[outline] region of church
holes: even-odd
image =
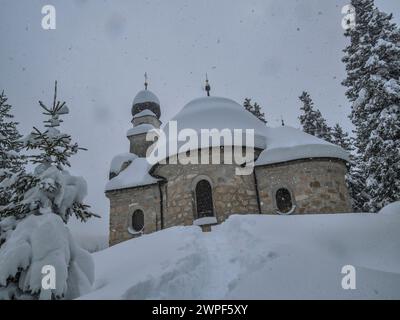
[[[135,96],[131,110],[132,116],[132,127],[126,132],[130,145],[129,152],[115,156],[112,161],[105,193],[110,202],[110,245],[169,227],[187,225],[198,225],[205,231],[211,230],[211,226],[222,222],[233,214],[267,214],[274,215],[340,213],[351,212],[351,203],[345,180],[349,158],[348,153],[340,147],[288,126],[284,126],[273,128],[266,125],[241,105],[228,98],[209,96],[210,86],[206,84],[208,95],[190,101],[168,122],[163,126],[160,120],[162,108],[162,104],[156,95],[148,89],[146,80],[145,88]],[[219,164],[210,163],[206,164],[194,163],[183,164],[170,161],[180,151],[168,152],[166,161],[152,163],[145,157],[149,148],[153,148],[161,141],[147,141],[146,136],[150,130],[161,129],[167,133],[172,122],[177,124],[178,129],[189,128],[197,132],[203,129],[231,129],[254,130],[254,143],[250,146],[243,142],[242,148],[252,148],[253,166],[251,174],[237,175],[237,168],[247,165],[224,161]],[[213,152],[219,153],[221,157],[234,146],[232,141],[221,140],[219,144],[211,146]],[[193,144],[186,152],[201,152],[201,146]]]

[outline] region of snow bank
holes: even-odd
[[[323,157],[324,158],[335,158],[349,161],[349,155],[345,150],[338,146],[327,142],[314,136],[308,134],[302,131],[289,126],[281,126],[283,127],[271,128],[267,128],[265,133],[267,148],[260,155],[255,164],[257,166],[283,162],[288,161],[302,159]]]
[[[19,222],[14,230],[9,235],[7,241],[1,246],[0,255],[0,299],[7,299],[16,294],[21,296],[25,292],[37,293],[39,297],[47,299],[53,296],[71,299],[75,298],[90,291],[94,278],[94,266],[92,258],[89,253],[78,246],[60,217],[52,213],[37,216],[31,215]],[[56,288],[50,291],[42,290],[42,268],[46,265],[54,266],[56,273]],[[20,269],[19,283],[7,285],[7,279],[14,277]]]
[[[108,248],[108,244],[109,238],[108,234],[91,234],[75,232],[72,232],[73,236],[76,240],[80,247],[86,250],[91,253],[97,252],[105,249]]]
[[[197,226],[175,227],[122,243],[93,255],[96,266],[96,279],[94,292],[80,298],[87,299],[258,299],[278,298],[351,299],[369,298],[373,299],[400,298],[400,215],[356,214],[298,215],[290,216],[238,215],[232,216],[223,224],[212,227],[213,232],[203,234]],[[341,272],[344,265],[353,265],[356,269],[356,290],[342,290],[341,283],[344,276]]]
[[[140,186],[148,185],[157,183],[158,180],[153,177],[148,173],[151,167],[146,158],[135,158],[130,165],[117,176],[110,180],[106,185],[105,191],[109,191]]]
[[[400,201],[392,203],[387,206],[383,208],[379,211],[379,214],[392,215],[399,215],[400,217]]]

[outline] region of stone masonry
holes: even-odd
[[[285,188],[289,190],[292,196],[293,204],[296,206],[295,213],[303,214],[308,213],[330,213],[351,212],[351,204],[345,180],[345,176],[347,169],[343,161],[331,159],[312,159],[310,160],[301,160],[261,167],[256,167],[256,173],[260,198],[262,213],[273,214],[277,212],[277,208],[275,198],[275,192],[280,188]]]
[[[118,190],[107,189],[106,195],[110,201],[110,232],[109,241],[111,245],[165,228],[184,225],[193,225],[196,219],[213,214],[219,224],[233,214],[279,214],[277,200],[283,214],[343,213],[352,211],[350,199],[345,180],[347,170],[345,161],[346,157],[332,158],[311,158],[259,166],[249,175],[237,175],[236,169],[240,168],[247,161],[243,158],[236,164],[226,146],[209,148],[209,163],[213,163],[214,156],[219,155],[222,164],[196,164],[192,161],[187,161],[185,165],[180,161],[175,162],[174,157],[197,155],[208,149],[196,150],[197,147],[191,147],[191,151],[181,153],[158,163],[150,168],[134,167],[136,159],[128,163],[121,163],[119,173],[129,175],[136,173],[141,174],[149,180],[141,179],[139,184],[148,181],[159,181],[154,184],[123,189],[126,184],[122,184]],[[159,128],[161,112],[159,100],[152,92],[148,91],[146,81],[145,89],[138,93],[132,106],[133,127],[148,124],[143,128],[154,127]],[[137,134],[129,136],[130,152],[141,158],[146,157],[147,150],[154,145],[152,141],[146,141],[146,132],[139,130]],[[212,118],[224,114],[219,121],[225,122],[225,109],[213,113],[218,106],[219,97],[214,99],[208,98],[213,108],[205,108]],[[209,230],[215,219],[203,219],[195,222],[202,225],[203,230]],[[239,105],[231,100],[230,105],[232,112],[239,110],[247,112]],[[253,151],[252,158],[257,159],[262,150],[251,145]],[[189,104],[184,109],[184,113],[197,106]],[[249,151],[246,144],[240,144],[242,151]],[[109,179],[116,179],[116,173],[112,172]],[[260,124],[256,122],[249,127],[257,128]],[[202,128],[208,128],[209,123],[205,122]],[[132,220],[133,213],[137,210],[142,210],[136,214]],[[138,114],[147,109],[155,114],[148,112]],[[224,99],[224,108],[229,99]],[[123,170],[132,165],[131,170]],[[125,176],[124,180],[129,180],[129,176]],[[144,169],[148,172],[138,172]],[[156,179],[149,179],[149,175]]]
[[[198,218],[196,214],[195,194],[194,190],[197,182],[204,179],[210,182],[212,189],[212,193],[215,216],[218,222],[222,222],[230,215],[234,213],[257,212],[257,203],[255,187],[253,179],[253,175],[243,176],[235,176],[235,165],[162,165],[156,170],[157,174],[167,178],[168,182],[163,188],[163,192],[165,195],[164,205],[165,209],[164,218],[164,223],[165,227],[169,227],[177,225],[192,225],[194,220]]]
[[[132,213],[137,209],[143,210],[145,219],[144,228],[142,233],[147,234],[161,229],[160,187],[163,195],[163,222],[164,228],[181,225],[192,225],[197,216],[196,212],[195,185],[201,180],[206,179],[211,184],[214,212],[218,223],[222,222],[232,214],[243,213],[259,213],[256,187],[254,174],[241,176],[235,174],[236,165],[230,164],[212,165],[197,165],[163,164],[156,167],[153,174],[166,180],[159,188],[158,184],[116,191],[108,192],[107,196],[110,200],[110,246],[139,235],[129,232]],[[312,159],[294,161],[255,168],[255,175],[257,179],[260,206],[262,214],[277,214],[277,207],[275,197],[276,191],[280,188],[285,188],[289,190],[295,207],[294,214],[329,213],[351,212],[350,200],[345,181],[346,167],[343,161],[331,159]]]
[[[138,209],[142,210],[144,213],[144,228],[142,232],[144,235],[161,229],[160,206],[160,197],[158,184],[108,192],[106,194],[110,201],[110,229],[109,241],[110,245],[113,245],[140,235],[132,233],[128,230],[131,224],[131,217],[133,212]]]

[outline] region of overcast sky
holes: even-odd
[[[129,151],[126,132],[131,126],[131,104],[136,93],[143,88],[143,73],[148,72],[150,79],[149,89],[156,93],[161,102],[162,122],[170,119],[189,101],[205,94],[202,89],[205,73],[209,74],[213,95],[228,97],[240,102],[249,97],[261,104],[271,127],[279,125],[281,116],[288,125],[298,127],[299,104],[298,96],[307,89],[330,124],[340,123],[348,130],[352,130],[347,116],[349,109],[341,82],[345,75],[341,57],[347,40],[343,36],[341,9],[349,0],[170,0],[62,0],[0,0],[1,7],[0,16],[0,90],[5,89],[22,133],[26,134],[43,120],[37,101],[42,100],[50,104],[55,80],[59,82],[59,99],[67,102],[71,112],[64,119],[62,130],[72,134],[73,138],[89,150],[76,155],[72,160],[72,173],[86,177],[89,187],[88,204],[104,218],[83,225],[72,220],[71,225],[75,232],[94,233],[107,233],[109,203],[103,192],[107,180],[110,161],[115,154]],[[41,8],[48,3],[56,7],[56,30],[43,30]],[[393,12],[397,23],[400,17],[400,0],[376,0],[377,5],[386,12]]]

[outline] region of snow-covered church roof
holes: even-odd
[[[174,156],[181,146],[185,145],[189,150],[197,149],[205,142],[200,140],[202,129],[217,129],[221,131],[224,129],[243,129],[243,143],[240,145],[246,145],[246,141],[244,133],[246,129],[253,129],[255,135],[254,140],[254,144],[256,148],[264,149],[266,147],[264,135],[265,124],[243,108],[241,105],[231,99],[219,97],[202,97],[191,101],[185,105],[181,111],[177,113],[175,117],[170,120],[162,129],[167,139],[166,144],[167,156]],[[177,133],[184,129],[191,129],[197,138],[192,140],[188,138],[186,141],[177,141],[177,148],[175,152],[170,150],[169,146],[173,141],[169,141],[170,135],[170,131],[172,127],[172,122],[176,123]],[[222,140],[212,144],[210,140],[210,146],[217,146],[228,145],[228,141]],[[188,144],[189,139],[194,142],[192,146]],[[238,141],[233,140],[231,145],[235,145]]]
[[[138,118],[146,116],[151,116],[156,117],[156,114],[150,110],[148,109],[146,109],[142,111],[136,114],[135,114],[133,118]]]
[[[106,185],[105,191],[110,191],[149,185],[157,183],[158,180],[150,175],[149,172],[151,166],[150,165],[146,158],[134,158],[134,154],[131,159],[130,158],[131,162],[126,169],[122,170],[117,176],[108,181]]]
[[[197,144],[188,144],[189,138],[182,142],[177,140],[177,147],[175,151],[168,150],[170,142],[168,139],[171,121],[175,121],[177,125],[177,133],[182,129],[192,129],[196,136],[200,136],[201,129],[216,129],[220,131],[224,129],[253,129],[255,134],[254,144],[256,148],[263,149],[255,164],[257,166],[273,164],[302,159],[319,158],[334,158],[349,161],[349,154],[339,146],[327,142],[289,126],[273,128],[268,127],[262,122],[236,102],[230,99],[218,97],[202,97],[189,102],[179,113],[164,126],[163,130],[167,138],[167,142],[160,140],[156,143],[167,143],[167,156],[174,156],[183,144],[191,150],[201,147],[202,140]],[[107,183],[106,191],[122,189],[153,184],[159,181],[148,173],[152,166],[146,158],[139,158],[129,157],[132,161],[127,168],[122,171]],[[142,125],[128,130],[128,135],[147,132],[155,127],[146,127]],[[227,144],[223,140],[218,142],[218,146]],[[121,163],[120,159],[114,163]]]
[[[154,93],[149,90],[141,90],[143,91],[139,91],[135,97],[133,103],[133,105],[143,103],[149,102],[153,102],[159,105],[160,105],[160,102],[158,98]]]
[[[199,133],[201,129],[217,129],[221,130],[226,128],[231,129],[254,129],[255,133],[258,137],[262,137],[266,125],[246,110],[239,104],[233,100],[221,97],[207,97],[209,96],[195,99],[186,104],[183,108],[171,121],[176,121],[179,129],[189,128],[194,130]],[[265,147],[263,141],[257,141],[256,143],[260,147]],[[168,122],[163,130],[167,132],[168,128]]]
[[[123,165],[126,163],[130,163],[138,157],[136,154],[132,153],[123,153],[114,157],[111,162],[110,169],[110,173],[118,174],[123,170],[121,170]]]
[[[332,158],[341,159],[345,161],[349,161],[349,154],[345,150],[338,146],[325,141],[302,131],[289,126],[281,126],[283,127],[271,128],[265,128],[265,137],[267,147],[259,156],[255,164],[257,166],[272,164],[295,160],[314,158]]]
[[[134,135],[143,134],[148,132],[151,130],[156,129],[152,124],[148,124],[144,123],[145,124],[141,124],[129,129],[128,130],[126,135],[129,137]]]
[[[176,151],[172,154],[168,147],[172,143],[168,140],[171,121],[176,121],[178,133],[181,129],[189,128],[192,129],[200,136],[201,129],[214,129],[222,130],[227,128],[232,130],[237,129],[254,129],[255,137],[254,144],[255,148],[264,149],[257,161],[255,165],[263,165],[294,160],[312,158],[336,158],[348,161],[348,153],[340,147],[308,134],[298,129],[292,127],[286,126],[275,128],[268,127],[262,122],[236,102],[230,99],[218,97],[203,97],[194,100],[185,105],[183,109],[172,119],[164,126],[163,130],[167,138],[167,149],[169,157],[175,155]],[[196,149],[205,141],[199,141],[199,143],[194,143],[192,149],[190,143],[188,150]],[[188,147],[187,140],[182,142],[178,141],[177,151],[182,144]],[[227,145],[225,140],[218,141],[218,145]]]

